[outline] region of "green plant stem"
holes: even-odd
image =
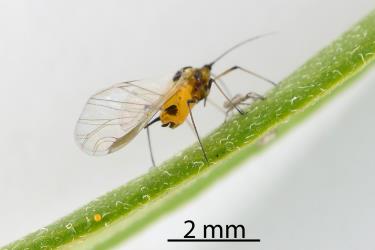
[[[156,168],[151,169],[148,173],[102,196],[54,223],[2,248],[3,249],[50,249],[58,247],[65,248],[100,249],[107,249],[132,235],[154,220],[191,198],[225,174],[239,165],[243,161],[265,146],[253,143],[260,137],[273,128],[281,125],[292,118],[296,122],[301,115],[312,113],[302,111],[315,109],[316,105],[331,97],[333,92],[337,90],[340,85],[344,86],[353,81],[347,81],[368,66],[375,56],[375,12],[373,11],[330,45],[324,49],[289,76],[268,94],[266,101],[259,101],[250,107],[246,115],[235,117],[218,128],[203,140],[207,153],[209,164],[205,164],[200,147],[196,144]],[[95,214],[102,217],[100,221],[95,221]],[[297,122],[287,124],[288,129],[294,126]]]

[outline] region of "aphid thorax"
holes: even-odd
[[[191,109],[195,104],[204,99],[208,96],[211,86],[211,65],[206,65],[200,68],[185,67],[178,71],[174,76],[173,80],[178,87],[174,93],[164,103],[161,108],[160,116],[160,120],[163,127],[169,126],[171,128],[175,128],[184,122],[189,114],[189,104]]]

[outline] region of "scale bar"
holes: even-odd
[[[260,239],[167,239],[168,242],[260,242]]]

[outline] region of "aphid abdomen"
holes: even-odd
[[[175,128],[183,123],[186,119],[189,114],[188,100],[192,100],[191,89],[192,89],[190,85],[187,85],[182,87],[170,98],[164,103],[161,109],[160,120],[163,126],[168,126],[171,128]],[[190,107],[193,107],[193,104],[190,104]]]

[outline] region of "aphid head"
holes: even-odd
[[[204,65],[204,66],[200,68],[196,68],[194,73],[194,77],[197,82],[201,84],[208,84],[209,81],[211,77],[211,67],[209,67],[206,65]]]
[[[194,80],[197,84],[199,86],[206,84],[209,80],[211,75],[211,67],[207,65],[202,66],[204,67],[199,68],[185,67],[177,71],[173,77],[173,82],[177,82],[181,79],[189,80]]]

